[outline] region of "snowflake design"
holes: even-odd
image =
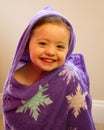
[[[82,93],[82,89],[81,88],[79,84],[75,93],[75,95],[73,94],[66,96],[67,99],[69,104],[69,110],[72,109],[73,109],[73,113],[76,119],[79,114],[81,110],[81,107],[84,111],[85,110],[87,109],[87,105],[85,99],[85,98],[87,94],[87,92]]]
[[[49,95],[43,95],[43,94],[47,89],[47,85],[43,87],[40,85],[38,92],[30,99],[27,101],[22,101],[23,105],[18,108],[16,112],[18,113],[19,112],[24,112],[24,114],[27,110],[28,109],[30,110],[30,114],[36,121],[39,115],[40,110],[39,107],[40,105],[44,106],[48,105],[52,103],[52,100],[47,96]]]
[[[67,84],[68,85],[72,78],[74,82],[75,80],[75,76],[78,80],[79,79],[79,75],[78,74],[79,70],[73,63],[69,62],[67,62],[64,67],[64,68],[59,74],[59,76],[65,75],[64,76],[63,80],[66,80]]]

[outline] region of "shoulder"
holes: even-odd
[[[61,70],[58,75],[62,77],[63,80],[65,80],[67,85],[71,82],[73,82],[77,79],[78,81],[79,77],[80,69],[76,66],[72,63],[74,62],[68,61],[63,65],[63,66]]]
[[[80,86],[88,91],[89,91],[89,87],[90,83],[89,82],[89,78],[86,68],[84,58],[82,54],[73,54],[73,56],[72,54],[68,60],[67,58],[67,60],[63,66],[62,67],[61,71],[59,72],[59,76],[62,76],[62,81],[63,79],[66,83],[68,87],[69,86],[68,88],[73,88],[73,86],[78,86],[76,85],[80,84]]]
[[[90,84],[89,76],[87,70],[85,61],[84,56],[84,55],[80,53],[75,53],[77,54],[72,54],[67,61],[68,63],[70,61],[75,67],[72,67],[74,71],[76,71],[76,67],[77,68],[77,69],[79,80],[80,81],[89,86]]]

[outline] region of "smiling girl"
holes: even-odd
[[[89,90],[89,79],[82,54],[72,54],[75,44],[75,36],[73,28],[69,20],[59,13],[54,10],[50,7],[47,7],[37,13],[30,22],[23,34],[19,42],[15,56],[9,73],[8,78],[5,84],[3,95],[3,105],[2,103],[5,126],[4,124],[5,130],[95,130],[95,129],[91,112],[91,98]]]

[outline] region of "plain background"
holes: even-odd
[[[2,92],[4,83],[6,79],[9,68],[12,62],[17,44],[21,35],[28,23],[35,13],[44,7],[48,5],[52,6],[58,11],[67,17],[72,23],[74,27],[76,34],[77,43],[76,44],[75,52],[80,52],[84,54],[87,70],[89,74],[90,78],[90,82],[91,92],[92,98],[98,100],[104,100],[104,69],[104,0],[37,0],[0,0],[0,92]]]

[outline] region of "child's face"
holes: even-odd
[[[35,29],[34,28],[33,33],[30,39],[29,46],[29,50],[31,62],[35,69],[40,71],[42,72],[46,71],[50,71],[61,66],[65,61],[68,50],[70,37],[70,33],[68,29],[63,25],[51,24],[52,23],[47,23]]]

